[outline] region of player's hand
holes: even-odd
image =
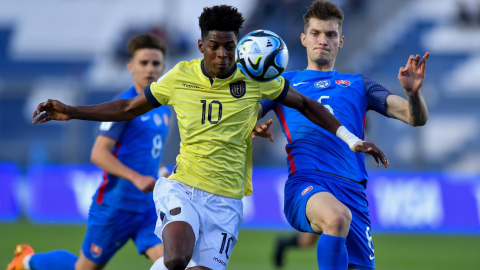
[[[402,86],[408,94],[416,94],[420,89],[423,83],[425,76],[425,71],[427,59],[428,59],[430,54],[431,53],[427,52],[420,61],[420,55],[413,56],[413,55],[410,56],[405,67],[401,67],[399,71],[398,78]]]
[[[53,120],[63,121],[67,121],[71,119],[67,112],[67,105],[64,104],[56,100],[50,100],[50,99],[46,102],[40,103],[37,108],[35,112],[33,113],[32,118],[36,118],[39,114],[40,116],[32,121],[33,124],[40,123],[44,123]],[[46,112],[42,114],[42,112]]]
[[[381,150],[376,147],[373,143],[363,141],[361,141],[358,143],[353,147],[355,152],[363,152],[372,155],[376,162],[378,168],[380,165],[379,161],[382,161],[381,162],[385,168],[387,168],[389,164],[387,159]]]
[[[155,187],[156,181],[153,177],[149,176],[148,176],[139,175],[132,179],[132,183],[140,190],[145,193],[149,193],[149,192],[153,191],[154,187]]]
[[[274,134],[269,131],[269,128],[273,121],[272,118],[265,123],[257,123],[251,133],[251,138],[253,139],[257,136],[259,136],[265,138],[269,138],[271,142],[274,142]]]

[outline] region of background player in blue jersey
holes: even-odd
[[[269,110],[274,110],[279,119],[288,142],[286,146],[289,177],[286,183],[284,212],[289,223],[298,231],[321,234],[317,251],[319,269],[374,269],[374,248],[372,240],[368,206],[365,193],[368,177],[365,166],[365,153],[353,153],[339,140],[316,126],[296,111],[270,100],[262,100],[259,116],[263,117]],[[383,86],[362,74],[342,74],[334,69],[335,58],[344,41],[341,31],[344,15],[340,8],[330,1],[319,0],[313,2],[304,16],[304,31],[301,35],[301,40],[307,51],[308,65],[306,70],[289,72],[283,74],[299,92],[321,103],[358,137],[364,138],[365,113],[369,110],[374,110],[385,116],[398,119],[413,126],[421,126],[426,123],[428,116],[426,104],[420,91],[425,75],[425,68],[429,52],[420,60],[420,55],[409,57],[406,67],[400,68],[398,78],[408,97],[408,101],[391,93]]]
[[[159,170],[164,141],[167,135],[170,113],[169,106],[162,106],[130,121],[118,122],[103,122],[92,150],[91,161],[104,170],[104,180],[94,195],[89,214],[87,231],[79,257],[65,250],[60,250],[32,255],[34,251],[27,245],[19,245],[13,262],[9,266],[8,270],[33,269],[31,270],[102,269],[115,253],[130,239],[134,241],[139,253],[145,255],[154,262],[163,255],[163,245],[160,240],[154,233],[157,218],[152,193],[158,176],[168,177],[168,171],[163,167]],[[126,99],[134,98],[163,74],[165,68],[164,61],[166,50],[164,42],[153,35],[139,35],[130,40],[128,46],[130,60],[127,66],[133,77],[134,85],[127,91],[115,98]]]

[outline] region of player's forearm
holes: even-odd
[[[285,98],[281,101],[279,103],[290,108],[295,109],[301,113],[311,121],[321,127],[329,131],[335,135],[338,129],[342,125],[338,119],[332,114],[320,103],[299,93],[299,92],[290,86],[289,90]]]
[[[426,103],[420,91],[415,94],[409,95],[408,96],[408,103],[409,117],[410,125],[415,126],[422,126],[426,124],[428,117],[428,111]]]
[[[120,99],[100,104],[96,105],[78,106],[68,106],[66,114],[72,119],[76,119],[98,121],[108,121],[112,122],[121,121],[126,121],[133,120],[136,116],[133,110],[129,110],[129,106],[132,100],[129,99]]]
[[[321,127],[329,131],[344,141],[349,147],[353,152],[356,144],[363,141],[346,129],[336,117],[332,114],[321,104],[312,100],[313,99],[308,99],[306,106],[306,109],[301,113],[304,115],[311,121]]]
[[[340,126],[342,126],[341,122],[332,114],[321,104],[309,98],[306,98],[304,110],[298,110],[311,121],[321,127],[327,130],[333,134],[335,134]]]
[[[344,141],[353,152],[356,145],[362,142],[358,137],[346,129],[336,117],[332,114],[320,103],[299,93],[298,91],[291,87],[290,87],[289,91],[284,99],[280,103],[283,105],[297,110],[314,123],[319,126],[335,135]]]
[[[97,149],[92,152],[91,158],[91,162],[103,169],[108,173],[127,180],[133,183],[133,179],[140,174],[126,166],[119,160],[109,151],[102,149]]]

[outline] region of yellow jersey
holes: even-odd
[[[252,195],[252,165],[251,156],[252,144],[250,134],[256,123],[260,99],[266,98],[282,100],[288,91],[289,83],[282,77],[263,83],[250,80],[235,66],[225,77],[210,78],[203,68],[203,60],[199,59],[188,62],[184,61],[179,63],[172,69],[158,80],[145,89],[145,95],[149,102],[155,107],[168,104],[173,106],[177,115],[180,137],[181,137],[180,152],[176,159],[177,163],[173,173],[169,178],[217,195],[240,199],[244,196]]]

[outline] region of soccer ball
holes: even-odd
[[[288,50],[283,40],[276,34],[267,30],[256,30],[243,37],[239,42],[237,48],[237,67],[241,70],[244,75],[253,80],[263,82],[272,80],[280,76],[287,66],[288,60]]]

